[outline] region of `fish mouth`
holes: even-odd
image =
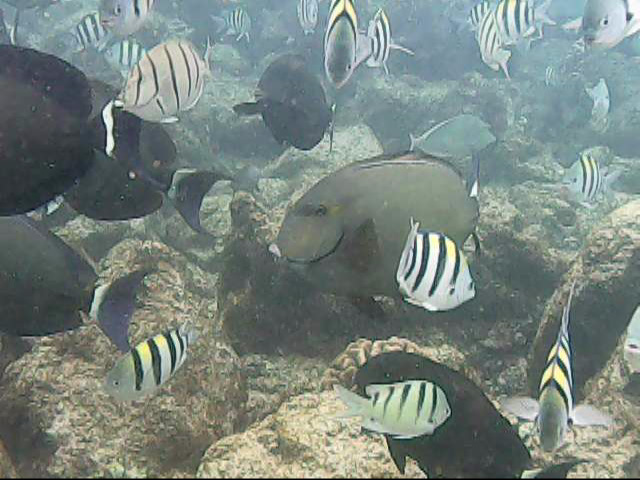
[[[115,26],[115,19],[108,19],[102,18],[100,24],[104,27],[112,27],[114,24]]]
[[[292,257],[283,255],[279,247],[275,243],[270,245],[269,250],[274,255],[279,259],[281,259],[293,264],[298,265],[310,265],[321,261],[326,258],[335,253],[338,248],[343,240],[344,236],[344,232],[343,231],[340,237],[331,250],[320,256],[311,259],[301,258]]]

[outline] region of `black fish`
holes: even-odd
[[[0,169],[2,173],[0,184],[0,217],[26,213],[46,204],[72,187],[76,181],[90,170],[95,160],[95,151],[106,149],[106,130],[100,115],[89,121],[92,108],[92,91],[86,77],[81,71],[59,58],[30,49],[8,45],[0,45]],[[140,120],[133,116],[120,113],[115,120],[115,150],[118,161],[125,163],[138,157]]]
[[[15,336],[44,336],[73,330],[83,325],[82,313],[96,315],[105,331],[112,332],[117,340],[123,335],[117,333],[119,325],[128,325],[133,308],[137,287],[148,272],[135,271],[102,289],[100,295],[95,295],[97,276],[87,261],[46,228],[23,216],[0,218],[0,332]],[[124,284],[128,288],[118,288]]]
[[[236,105],[233,110],[240,115],[252,115],[261,114],[264,122],[276,140],[281,144],[287,144],[302,150],[310,150],[320,143],[332,123],[332,109],[328,106],[324,90],[318,78],[308,71],[304,58],[298,55],[288,54],[281,56],[271,63],[260,79],[254,102]]]
[[[116,150],[116,157],[135,157],[135,161],[126,163],[113,160],[100,152],[96,152],[97,159],[87,174],[77,181],[74,187],[65,193],[64,198],[75,211],[95,220],[113,221],[140,218],[150,214],[161,208],[166,198],[170,200],[188,225],[198,233],[207,233],[201,226],[199,214],[203,199],[215,182],[228,177],[214,172],[170,168],[176,162],[177,150],[171,138],[161,125],[143,121],[135,125],[127,126],[130,132],[139,127],[139,152],[124,152]],[[91,82],[93,104],[92,115],[100,116],[105,105],[118,93],[116,89],[96,80]],[[119,115],[130,116],[125,111]],[[134,172],[131,167],[135,163]]]
[[[386,435],[389,451],[398,469],[404,474],[407,456],[413,458],[428,477],[471,478],[510,478],[519,477],[529,465],[531,458],[527,449],[509,422],[504,418],[476,385],[461,374],[419,355],[402,352],[392,352],[373,357],[356,373],[355,380],[360,395],[365,395],[365,386],[373,384],[387,384],[415,380],[426,380],[439,386],[444,392],[452,410],[451,417],[431,435],[409,440],[398,440]]]

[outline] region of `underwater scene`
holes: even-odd
[[[225,478],[265,477],[474,478],[638,478],[640,467],[640,0],[0,0],[0,475],[4,478]]]

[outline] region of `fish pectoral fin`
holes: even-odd
[[[363,273],[370,271],[374,263],[379,261],[380,257],[380,249],[378,237],[374,220],[371,217],[362,223],[353,233],[350,239],[345,243],[344,254],[348,263],[352,269],[358,272]]]
[[[500,402],[501,406],[506,410],[519,418],[530,421],[535,421],[539,412],[539,404],[537,400],[527,397],[511,397]]]
[[[574,410],[572,419],[573,425],[580,426],[611,426],[613,422],[612,418],[609,415],[602,412],[594,407],[587,405],[579,405]]]

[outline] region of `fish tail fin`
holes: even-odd
[[[554,26],[558,24],[548,16],[548,10],[550,7],[553,0],[546,0],[541,4],[535,8],[535,16],[536,20],[540,22],[542,25],[546,24]]]
[[[610,195],[614,192],[613,185],[620,177],[622,173],[622,169],[614,169],[616,170],[611,170],[604,176],[603,191],[606,195]]]
[[[194,344],[200,337],[200,332],[194,324],[192,320],[187,320],[184,324],[179,327],[179,332],[182,337],[187,339],[187,344],[190,345]]]
[[[329,135],[330,137],[330,144],[329,153],[331,154],[333,151],[334,140],[335,126],[336,116],[337,104],[333,103],[331,107],[331,123]]]
[[[130,348],[128,337],[129,326],[135,309],[135,301],[138,290],[143,280],[152,270],[147,268],[143,268],[130,273],[96,289],[90,315],[92,319],[97,321],[100,328],[116,347],[122,352],[128,352]]]
[[[234,106],[233,109],[236,114],[242,116],[251,116],[259,114],[262,112],[262,106],[260,102],[245,102],[247,103],[242,103]]]
[[[208,234],[201,225],[200,220],[200,211],[204,198],[215,183],[221,180],[231,179],[227,176],[211,171],[201,171],[189,169],[179,169],[174,172],[172,181],[168,196],[178,212],[190,228],[199,233],[204,234]]]
[[[227,22],[225,18],[211,15],[211,19],[213,23],[213,26],[216,32],[216,34],[218,34],[227,27]]]
[[[511,51],[509,50],[503,49],[496,53],[497,60],[500,67],[503,71],[507,79],[507,80],[511,80],[508,68],[508,62],[511,57]]]
[[[570,312],[571,306],[576,284],[576,280],[574,280],[572,284],[568,299],[566,305],[563,310],[562,322],[561,327],[562,333],[568,337],[569,332]]]
[[[211,73],[211,61],[213,57],[213,51],[215,44],[216,43],[212,43],[211,38],[207,36],[207,44],[205,53],[204,57],[204,61],[206,66],[206,70],[210,75]]]
[[[348,408],[347,412],[338,416],[338,418],[348,418],[357,416],[361,416],[366,409],[369,403],[368,399],[363,398],[340,385],[334,385],[334,390],[335,392],[341,400]]]
[[[414,137],[410,132],[409,136],[410,140],[410,144],[409,151],[414,151],[416,146],[416,137]]]
[[[475,152],[472,156],[472,173],[468,184],[469,194],[469,198],[478,198],[479,194],[480,182],[480,158]]]
[[[414,57],[415,53],[414,51],[403,46],[398,44],[392,43],[390,46],[391,49],[397,50],[405,53]]]

